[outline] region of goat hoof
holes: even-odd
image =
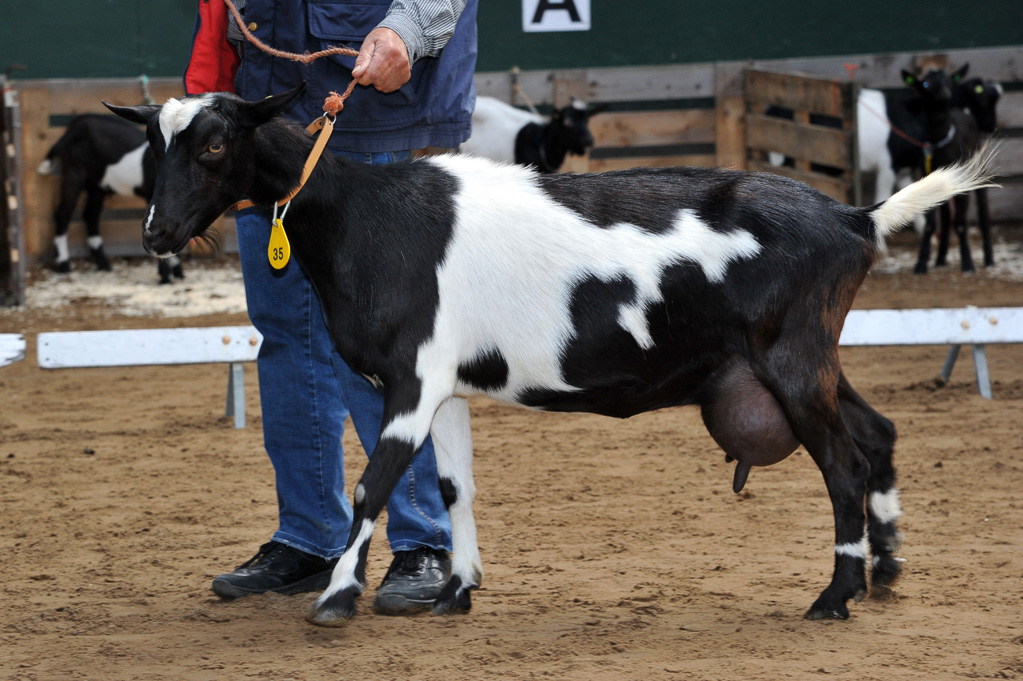
[[[357,590],[353,588],[348,588],[335,593],[322,601],[317,599],[305,616],[306,621],[318,626],[329,627],[342,627],[356,615],[355,599],[358,594]]]
[[[918,263],[914,268],[914,274],[927,274],[927,265]]]
[[[845,596],[837,596],[838,590],[832,585],[821,594],[806,614],[805,618],[811,620],[838,619],[849,619],[849,612],[845,603],[851,595],[861,591],[866,592],[866,585],[863,584]]]
[[[71,267],[69,261],[63,261],[57,263],[55,268],[58,273],[66,274],[71,272]]]
[[[183,269],[180,264],[172,268],[172,273],[175,278],[180,279],[184,279]]]
[[[171,278],[168,276],[162,276],[159,281],[159,285],[170,285],[172,282]]]
[[[849,611],[845,605],[841,604],[836,607],[828,607],[815,604],[805,615],[803,618],[814,621],[832,619],[841,620],[845,620],[849,619]]]
[[[444,615],[456,613],[468,613],[471,608],[471,591],[474,587],[462,588],[461,578],[457,576],[452,576],[436,599],[432,611],[432,615]]]

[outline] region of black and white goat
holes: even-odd
[[[896,518],[900,515],[893,463],[894,426],[854,392],[839,364],[838,341],[847,312],[886,235],[922,211],[986,183],[986,158],[939,171],[870,208],[847,207],[802,184],[776,175],[701,168],[640,168],[612,173],[542,175],[525,168],[462,155],[437,156],[391,165],[363,165],[325,154],[289,209],[286,225],[293,252],[319,293],[334,344],[353,369],[379,379],[385,397],[380,440],[355,491],[353,529],[327,589],[315,602],[306,618],[319,625],[340,625],[355,614],[355,600],[364,588],[368,544],[391,489],[431,430],[435,438],[441,490],[451,515],[454,545],[452,574],[433,612],[466,611],[482,573],[471,506],[474,493],[466,396],[482,395],[533,409],[592,412],[621,418],[668,406],[699,405],[709,432],[737,466],[732,489],[741,490],[751,466],[778,463],[802,443],[823,474],[834,510],[836,543],[833,579],[806,614],[811,619],[848,617],[847,600],[863,598],[870,551],[875,584],[888,584],[898,575]],[[277,117],[299,89],[254,103],[223,93],[169,101],[163,106],[109,107],[130,120],[145,123],[159,164],[155,190],[143,228],[144,245],[164,258],[178,251],[245,194],[260,206],[271,206],[296,185],[313,141],[299,126]]]
[[[83,213],[91,255],[99,270],[110,271],[110,263],[104,251],[100,227],[100,216],[107,195],[138,196],[148,200],[152,194],[155,172],[155,164],[143,131],[131,123],[110,115],[84,114],[71,119],[64,133],[51,148],[38,168],[39,173],[45,175],[59,174],[61,178],[58,204],[54,212],[55,230],[56,268],[59,273],[71,272],[67,233],[75,208],[82,193],[87,194]],[[172,274],[179,278],[184,277],[180,260],[176,257],[158,262],[160,284],[170,283]]]
[[[542,173],[556,173],[568,154],[583,155],[595,142],[589,127],[589,120],[599,109],[591,109],[582,101],[574,99],[570,105],[554,110],[550,119],[516,108],[493,97],[479,96],[472,118],[472,137],[459,147],[462,153],[534,167]]]

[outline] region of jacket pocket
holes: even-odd
[[[361,43],[368,33],[372,30],[383,20],[392,0],[362,0],[356,3],[334,0],[314,0],[307,5],[309,32],[312,36],[323,40],[357,42]]]

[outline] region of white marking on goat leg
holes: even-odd
[[[88,236],[87,241],[89,248],[95,250],[103,246],[103,238],[99,234],[94,236]]]
[[[363,503],[365,496],[365,490],[364,485],[360,482],[357,486],[355,490],[354,497],[354,501],[356,505]]]
[[[149,232],[152,221],[154,216],[155,210],[155,204],[151,204],[146,219],[144,226],[144,231]]]
[[[364,517],[358,534],[353,545],[347,548],[333,570],[329,586],[317,600],[316,604],[321,605],[332,595],[350,587],[354,587],[361,592],[363,587],[356,577],[356,570],[362,546],[371,539],[376,522]]]
[[[891,523],[903,514],[899,500],[899,492],[896,488],[892,488],[887,492],[883,493],[879,492],[872,492],[869,498],[869,506],[871,514],[881,523]]]
[[[66,234],[63,235],[55,236],[54,241],[55,247],[57,251],[57,262],[65,262],[69,260],[68,238]]]
[[[160,128],[167,148],[169,149],[173,137],[187,128],[197,114],[208,105],[212,95],[207,94],[185,99],[184,101],[173,98],[169,99],[162,107],[159,118]]]
[[[835,548],[836,554],[866,560],[869,550],[869,545],[867,536],[865,533],[863,537],[859,542],[855,543],[838,544]]]

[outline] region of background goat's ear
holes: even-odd
[[[304,81],[296,87],[278,95],[273,95],[257,102],[248,103],[248,113],[251,123],[258,126],[268,121],[282,112],[305,88]]]
[[[157,105],[122,106],[114,105],[102,100],[103,105],[115,114],[123,118],[132,122],[147,125],[150,119],[154,116],[158,114],[162,107]]]
[[[958,83],[962,81],[965,77],[969,69],[969,63],[966,63],[960,68],[952,74],[952,79],[953,83]]]

